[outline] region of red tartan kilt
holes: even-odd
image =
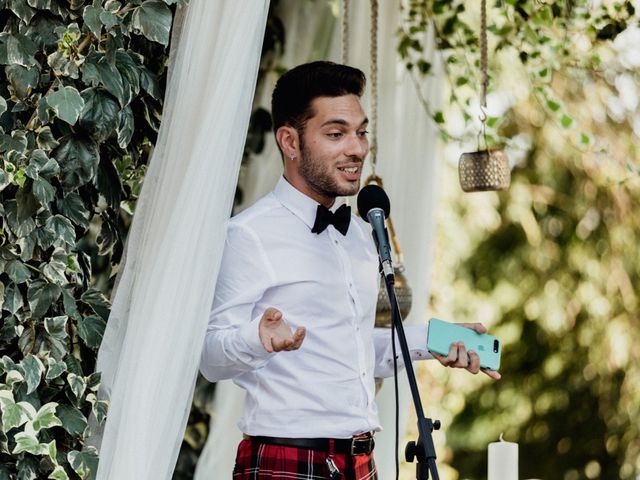
[[[232,480],[325,480],[330,478],[328,467],[326,461],[329,453],[293,447],[260,444],[250,439],[243,439],[239,445]],[[332,457],[336,467],[343,473],[342,480],[376,480],[377,476],[373,454],[352,456],[345,454],[333,454]]]

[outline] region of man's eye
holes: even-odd
[[[342,134],[341,132],[332,132],[327,134],[327,136],[331,138],[339,138],[343,135]]]
[[[358,135],[362,137],[366,137],[369,133],[367,130],[363,130],[358,132]]]

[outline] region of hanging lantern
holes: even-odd
[[[485,150],[463,153],[460,158],[459,163],[459,181],[464,192],[473,192],[497,190],[501,190],[507,188],[510,183],[510,170],[506,154],[501,150],[497,149],[489,150]]]
[[[480,140],[478,140],[478,149],[473,152],[462,153],[459,162],[459,180],[462,190],[466,192],[475,192],[507,189],[510,183],[510,170],[506,154],[501,149],[491,149],[487,148],[486,131],[486,124],[487,116],[485,112],[486,106],[486,91],[488,84],[487,59],[486,0],[481,1],[481,32],[480,39],[482,82],[481,97],[480,101],[482,112],[481,120],[482,124],[481,134],[484,138],[485,148],[480,149]]]

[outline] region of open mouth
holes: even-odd
[[[344,167],[340,168],[339,166],[339,170],[343,171],[349,174],[354,174],[358,172],[359,168],[358,166],[353,166],[355,167]]]

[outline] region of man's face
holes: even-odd
[[[299,132],[300,140],[301,158],[292,163],[295,181],[288,177],[294,186],[325,206],[330,206],[337,196],[347,196],[356,194],[359,189],[363,163],[368,151],[368,142],[366,128],[368,121],[356,95],[346,95],[338,97],[318,97],[311,103],[315,115],[308,120],[303,132]]]

